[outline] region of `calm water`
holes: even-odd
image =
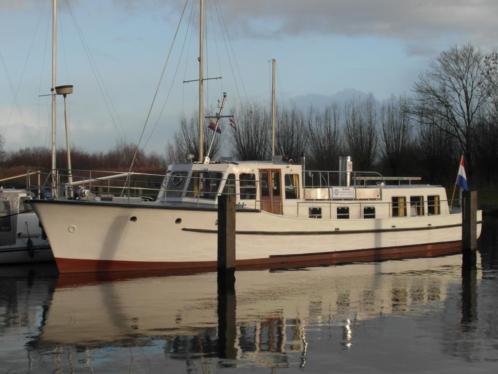
[[[459,256],[283,271],[237,272],[235,292],[218,297],[216,274],[201,274],[192,276],[148,277],[107,281],[78,278],[57,278],[54,267],[32,268],[0,267],[0,372],[13,373],[39,372],[140,373],[160,372],[177,373],[284,373],[378,372],[497,373],[498,367],[498,220],[487,218],[480,243],[482,269],[468,279],[462,281]]]

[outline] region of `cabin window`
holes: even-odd
[[[240,174],[239,179],[240,177],[240,199],[245,200],[252,200],[256,199],[256,181],[255,174]]]
[[[32,200],[28,197],[23,197],[20,199],[19,212],[31,212],[32,210],[31,204],[29,204],[29,201]]]
[[[349,219],[349,207],[337,207],[336,214],[337,212],[337,219]]]
[[[187,179],[188,173],[183,171],[181,172],[174,172],[170,175],[167,183],[166,192],[166,197],[181,197]]]
[[[363,212],[363,218],[368,219],[375,219],[375,207],[364,207]]]
[[[322,218],[322,208],[318,207],[310,207],[309,210],[309,218],[315,218],[319,219]]]
[[[11,231],[10,202],[8,201],[0,201],[0,232],[9,232]]]
[[[410,215],[413,216],[423,216],[424,214],[424,197],[422,196],[411,196],[410,199]]]
[[[280,171],[272,171],[272,196],[275,197],[280,196],[281,194]]]
[[[428,215],[439,215],[440,213],[440,199],[439,195],[430,195],[427,197],[428,211]]]
[[[224,189],[223,190],[223,194],[230,195],[235,195],[236,191],[236,182],[235,175],[233,174],[229,174],[225,183]]]
[[[213,172],[193,171],[187,190],[186,196],[190,197],[206,199],[215,199],[217,195],[222,176],[222,172]]]
[[[285,177],[285,198],[288,199],[298,199],[299,197],[299,175],[297,174],[286,174]]]
[[[406,197],[402,196],[400,197],[392,197],[392,216],[395,217],[402,217],[406,216]]]

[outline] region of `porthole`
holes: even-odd
[[[182,223],[182,219],[181,218],[177,218],[175,221],[175,224],[181,224]]]
[[[132,216],[131,218],[130,216],[130,221],[132,222],[136,222],[137,221],[137,217],[136,216]]]

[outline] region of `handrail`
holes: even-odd
[[[36,175],[40,173],[39,169],[38,171],[28,172],[26,173],[13,176],[0,179],[0,183],[6,181],[18,179],[31,176],[34,175]]]

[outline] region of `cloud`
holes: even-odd
[[[447,38],[447,34],[463,36],[468,40],[491,45],[498,30],[496,19],[498,12],[498,1],[494,0],[316,0],[227,0],[206,0],[207,12],[221,9],[230,27],[239,37],[268,37],[275,38],[305,34],[330,34],[350,36],[377,36],[401,39],[411,41],[430,43],[432,39]],[[185,0],[106,0],[116,8],[134,14],[142,12],[165,12],[167,17],[171,16],[172,11],[178,12],[183,6]],[[41,0],[0,0],[0,10],[20,10],[39,5]],[[61,7],[68,1],[75,7],[81,0],[58,0]],[[198,0],[190,0],[195,8]],[[103,0],[92,0],[96,5]]]
[[[242,27],[251,30],[251,19],[263,19],[278,24],[277,33],[296,34],[313,32],[349,35],[376,35],[407,38],[420,37],[441,32],[464,32],[480,34],[485,30],[498,30],[495,17],[498,11],[498,2],[494,0],[379,0],[254,0],[250,1],[234,0],[222,3],[228,18],[235,24],[242,23]]]
[[[25,108],[23,110],[21,114],[17,109],[8,107],[0,107],[0,134],[2,134],[5,150],[17,149],[26,146],[47,146],[48,138],[48,122],[44,119],[40,119],[38,114]]]

